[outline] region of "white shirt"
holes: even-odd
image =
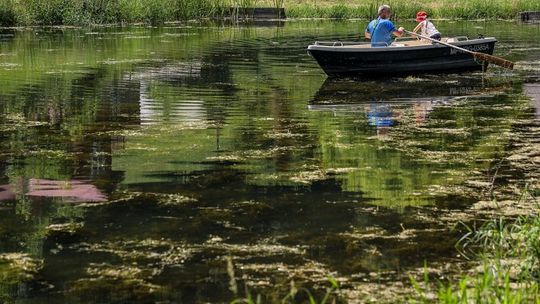
[[[421,34],[424,36],[430,37],[436,34],[440,34],[440,33],[435,27],[433,23],[428,20],[425,20],[420,23],[421,25]]]

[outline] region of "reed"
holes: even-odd
[[[279,9],[283,8],[284,4],[285,4],[285,0],[272,0],[273,7],[278,9],[279,13],[278,14],[278,18],[281,18],[281,10]]]
[[[408,297],[408,303],[421,304],[435,303],[448,304],[458,304],[481,303],[489,304],[512,303],[539,303],[540,297],[538,283],[534,281],[528,282],[517,282],[511,278],[511,274],[508,272],[503,273],[493,272],[487,264],[483,269],[483,273],[473,276],[464,276],[459,281],[452,283],[445,283],[433,284],[426,272],[424,275],[424,280],[420,282],[411,277],[411,283],[415,291],[414,295]]]
[[[308,5],[298,4],[286,7],[288,16],[294,18],[322,18],[345,19],[370,19],[375,17],[377,12],[378,4],[374,3],[366,3],[360,6],[352,6],[342,3],[329,6],[322,6],[316,7]],[[405,3],[402,4],[392,5],[390,1],[386,1],[393,9],[393,17],[398,19],[403,18],[412,18],[421,7],[417,5]]]
[[[245,8],[252,8],[257,6],[258,0],[232,0],[232,6],[236,7]]]
[[[241,17],[240,14],[243,17],[253,17],[249,15],[249,11],[244,9],[254,8],[257,6],[258,0],[230,0],[230,3],[227,5],[233,10],[231,11],[230,16],[234,19]]]
[[[157,24],[168,21],[174,21],[204,18],[222,18],[230,15],[230,8],[251,8],[259,6],[282,7],[286,9],[288,17],[295,18],[332,18],[341,19],[356,18],[369,19],[375,17],[377,8],[383,2],[390,5],[394,12],[394,18],[401,19],[411,19],[418,10],[426,10],[432,18],[465,19],[513,19],[519,11],[540,10],[540,1],[534,0],[495,0],[491,1],[477,0],[445,0],[441,1],[431,0],[420,1],[374,0],[300,0],[296,1],[274,0],[46,0],[0,0],[0,26],[29,25],[72,25],[143,22]]]
[[[435,301],[428,299],[428,294],[437,294],[438,303],[540,303],[540,291],[538,283],[540,279],[540,218],[537,194],[539,190],[532,191],[526,187],[517,201],[517,206],[526,200],[532,202],[537,209],[529,215],[516,218],[508,218],[502,217],[486,221],[478,228],[465,225],[467,232],[460,240],[457,245],[463,256],[479,260],[484,266],[482,270],[474,269],[472,275],[463,275],[457,281],[441,282],[431,282],[426,269],[422,283],[413,278],[409,278],[416,293],[408,299],[410,303],[431,303]]]
[[[0,0],[0,25],[4,26],[23,25],[72,25],[143,22],[155,24],[171,21],[195,19],[209,17],[221,17],[225,15],[226,7],[230,7],[232,1],[243,7],[254,7],[258,0],[50,0],[46,1],[38,0],[27,0],[23,1],[9,0]]]
[[[371,18],[376,15],[377,7],[384,3],[390,5],[394,12],[394,18],[412,18],[418,10],[425,10],[434,18],[459,19],[514,19],[519,11],[540,10],[540,1],[530,0],[495,0],[491,1],[473,0],[437,1],[433,0],[419,1],[397,1],[393,0],[383,1],[378,0],[364,1],[357,0],[344,2],[339,0],[299,0],[301,1],[289,2],[286,6],[288,17],[299,18]]]

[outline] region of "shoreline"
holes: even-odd
[[[235,20],[232,18],[205,18],[186,20],[182,20],[166,21],[160,24],[152,24],[144,22],[122,23],[124,22],[114,23],[98,23],[88,24],[66,25],[59,24],[55,25],[45,25],[34,24],[14,26],[0,26],[0,30],[19,30],[46,29],[77,29],[94,28],[133,27],[153,27],[157,28],[161,27],[165,27],[173,25],[184,25],[192,23],[213,22],[230,22],[236,24],[244,24],[248,25],[252,22],[266,22],[271,23],[280,22],[284,23],[288,22],[305,21],[321,21],[364,22],[368,22],[372,19],[360,18],[349,18],[343,19],[339,18],[311,17],[306,17],[304,18],[268,19],[247,18],[239,20]],[[467,19],[433,18],[432,21],[455,22],[465,21],[472,22],[498,22],[521,23],[518,19]],[[395,22],[415,22],[415,20],[411,18],[412,19],[391,19]],[[524,24],[533,24],[531,23],[523,23]]]
[[[201,0],[138,0],[126,1],[118,0],[108,1],[86,0],[82,1],[72,0],[43,2],[35,0],[22,1],[0,0],[0,27],[39,26],[86,26],[141,23],[153,25],[158,25],[170,22],[178,22],[209,19],[222,20],[231,19],[242,20],[247,16],[234,12],[261,9],[281,11],[287,17],[279,20],[314,19],[345,20],[373,20],[376,16],[377,7],[383,2],[364,0],[351,0],[346,3],[338,0],[313,0],[285,1],[276,6],[276,2],[268,0],[254,0],[246,2],[240,2],[236,0],[227,1]],[[540,2],[529,0],[504,1],[496,0],[487,3],[481,0],[445,0],[441,1],[427,0],[420,2],[413,1],[404,3],[388,0],[383,3],[391,5],[394,20],[414,20],[417,11],[425,9],[432,20],[498,20],[519,21],[521,12],[540,12]],[[253,18],[247,18],[247,20],[269,20],[269,14]]]

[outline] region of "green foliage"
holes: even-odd
[[[73,8],[74,1],[73,3],[71,0],[52,0],[48,1],[34,0],[30,0],[23,2],[24,9],[27,13],[29,18],[32,22],[32,23],[45,25],[66,24],[68,20],[72,18],[70,8]]]
[[[12,26],[16,25],[17,21],[17,13],[15,10],[15,5],[13,0],[0,0],[0,26]]]
[[[258,0],[231,0],[230,6],[232,7],[251,8],[256,7]]]
[[[516,219],[508,219],[503,217],[487,221],[478,229],[471,228],[467,226],[468,232],[460,241],[461,249],[464,254],[471,254],[479,256],[485,260],[489,260],[495,269],[499,272],[503,272],[510,271],[515,274],[516,278],[526,280],[540,280],[540,217],[536,214],[525,216],[521,216]],[[526,187],[518,202],[528,199],[536,203],[536,198],[533,193]]]
[[[393,18],[398,19],[413,19],[417,11],[421,9],[427,11],[432,18],[469,19],[513,19],[518,12],[529,10],[540,10],[540,2],[529,0],[520,0],[510,1],[498,0],[492,1],[470,0],[444,1],[446,3],[441,3],[441,1],[399,1],[389,0],[384,3],[391,5],[393,12]],[[350,1],[345,3],[340,1],[318,1],[319,6],[304,3],[296,4],[292,3],[286,7],[288,16],[300,18],[326,17],[333,18],[372,18],[376,16],[377,7],[383,2],[377,1]]]
[[[80,13],[81,17],[78,21],[85,23],[114,23],[122,20],[121,0],[79,0],[77,9]]]
[[[173,0],[171,6],[175,8],[174,12],[173,20],[185,20],[189,19],[210,17],[223,16],[225,13],[225,9],[229,6],[227,0],[203,1],[181,0]]]
[[[160,24],[168,20],[170,20],[172,16],[172,12],[170,8],[173,4],[172,1],[149,0],[144,7],[145,9],[143,14],[144,16],[144,21],[150,24]]]
[[[221,17],[228,15],[229,7],[247,8],[269,5],[275,7],[286,7],[288,17],[313,18],[317,17],[342,19],[351,18],[364,18],[369,19],[375,17],[377,8],[380,3],[376,1],[320,1],[316,5],[305,3],[286,2],[282,0],[122,0],[27,0],[23,1],[7,0],[0,0],[0,26],[26,25],[30,24],[47,25],[65,25],[145,22],[152,24],[158,24],[167,21],[187,20],[198,18]],[[493,1],[467,0],[449,1],[444,6],[437,1],[417,2],[413,1],[403,2],[390,0],[386,2],[392,7],[395,19],[412,19],[419,9],[427,10],[432,18],[473,19],[485,18],[494,19],[500,18],[511,19],[515,17],[518,12],[528,10],[540,10],[540,2],[531,0],[523,0],[507,1],[499,0]]]
[[[517,273],[518,277],[524,279],[529,279],[540,280],[540,218],[536,217],[521,217],[514,221],[509,221],[503,218],[487,222],[481,229],[470,234],[468,243],[478,244],[482,247],[480,255],[484,258],[493,260],[497,262],[493,265],[500,271],[510,268]]]
[[[474,255],[482,260],[484,264],[483,270],[479,273],[468,276],[463,276],[458,282],[440,283],[435,288],[424,271],[424,282],[420,283],[411,277],[411,283],[416,292],[416,296],[409,299],[409,303],[431,303],[435,297],[438,303],[540,303],[540,292],[538,283],[540,279],[540,218],[537,214],[527,216],[522,216],[515,219],[498,218],[486,222],[478,229],[466,226],[468,233],[457,243],[463,254]],[[526,188],[519,200],[521,203],[525,197],[537,203],[536,197]]]
[[[36,0],[17,1],[11,0],[0,0],[0,26],[7,26],[33,24],[38,25],[64,25],[99,24],[145,22],[151,24],[160,24],[167,21],[185,20],[204,17],[224,16],[225,8],[230,4],[225,0],[102,0],[50,0],[46,1]],[[254,6],[255,0],[249,0]]]
[[[540,299],[538,285],[536,282],[524,283],[517,283],[511,282],[509,273],[499,273],[491,271],[486,267],[483,273],[474,277],[466,276],[461,279],[456,283],[439,283],[438,287],[432,288],[429,279],[424,279],[424,282],[420,283],[411,277],[411,283],[416,293],[417,294],[409,298],[409,303],[432,303],[453,304],[484,303],[488,304],[493,303],[506,303],[511,304],[516,303],[539,303]]]
[[[284,6],[285,2],[285,0],[272,0],[272,3],[274,7],[278,8],[282,8]]]
[[[346,18],[350,15],[346,5],[342,3],[339,4],[331,7],[330,11],[327,13],[329,14],[328,17],[338,19],[342,19]]]
[[[327,278],[330,285],[326,290],[320,301],[310,290],[305,288],[297,289],[293,281],[291,280],[290,289],[286,296],[277,302],[284,304],[300,303],[321,304],[336,303],[338,298],[337,293],[340,287],[336,279],[330,276]],[[236,299],[231,302],[233,304],[262,304],[268,302],[263,300],[263,296],[260,294],[253,296],[246,286],[246,297]],[[272,303],[269,300],[268,303]]]

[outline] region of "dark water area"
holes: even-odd
[[[306,46],[316,40],[355,39],[365,22],[293,21],[281,23],[226,25],[213,23],[123,28],[2,30],[0,40],[0,302],[33,303],[166,303],[229,302],[235,298],[235,285],[242,296],[245,286],[272,302],[286,294],[292,279],[300,286],[316,289],[328,286],[328,275],[340,280],[345,299],[364,299],[363,287],[399,280],[399,273],[431,263],[442,263],[456,259],[455,243],[461,236],[442,219],[460,213],[479,199],[478,189],[470,188],[470,180],[486,174],[505,157],[515,120],[535,122],[539,117],[540,26],[501,22],[438,22],[443,35],[494,36],[499,40],[495,54],[517,62],[517,70],[510,72],[494,67],[485,72],[381,79],[328,79],[306,52]]]

